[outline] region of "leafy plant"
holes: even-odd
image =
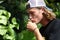
[[[13,23],[10,23],[9,18],[11,17],[11,13],[5,10],[0,10],[0,35],[2,36],[3,40],[15,40],[15,35],[16,37],[14,29],[12,28],[16,27],[18,31],[19,28],[19,24],[16,22],[16,18],[12,18],[11,21]],[[0,40],[2,40],[1,38]]]

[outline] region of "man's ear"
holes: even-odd
[[[42,11],[44,11],[44,8],[41,8]]]
[[[44,13],[44,9],[41,8],[40,11],[40,13]]]

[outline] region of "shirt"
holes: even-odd
[[[45,40],[60,40],[60,19],[55,19],[51,21],[44,27],[41,27],[40,29],[40,33],[43,34],[41,35],[45,37]]]

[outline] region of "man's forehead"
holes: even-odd
[[[27,10],[30,11],[28,12],[39,10],[36,8],[32,8]]]

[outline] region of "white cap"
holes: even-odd
[[[51,11],[53,10],[49,8],[48,8],[45,3],[44,0],[29,0],[28,3],[29,5],[30,3],[30,8],[35,7],[44,7]]]
[[[46,5],[44,1],[45,0],[29,0],[28,2],[30,5],[30,7],[39,7],[43,6],[46,7]]]

